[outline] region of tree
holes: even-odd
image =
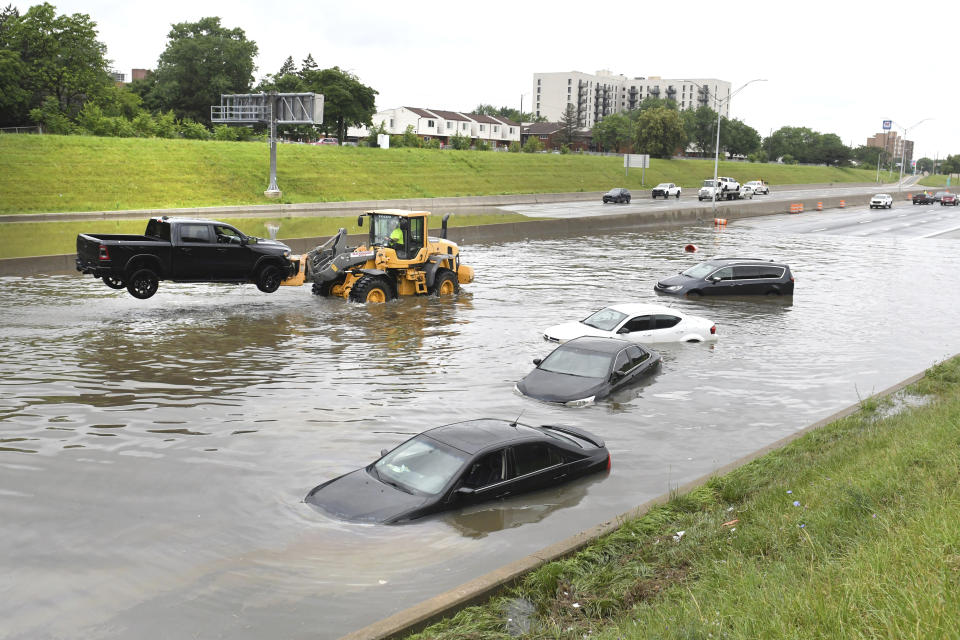
[[[324,119],[320,127],[324,132],[334,131],[341,142],[345,139],[347,127],[370,125],[375,108],[375,97],[379,93],[372,88],[361,83],[356,76],[335,66],[328,69],[306,71],[301,74],[303,81],[301,90],[324,94]]]
[[[560,129],[557,134],[557,140],[561,145],[565,144],[568,145],[572,144],[574,140],[580,125],[579,117],[576,109],[573,105],[568,103],[560,122]]]
[[[604,150],[620,152],[632,143],[635,137],[636,124],[628,115],[621,113],[615,113],[604,118],[593,127],[592,132],[593,141],[600,145]]]
[[[542,151],[545,147],[537,135],[529,135],[522,147],[522,151],[525,153],[536,153]]]
[[[695,144],[700,153],[706,155],[715,151],[716,139],[717,113],[709,107],[701,106],[694,110],[686,110],[682,114],[684,129],[688,139]]]
[[[883,149],[880,147],[861,145],[852,151],[851,156],[856,160],[859,165],[869,167],[875,167],[879,166],[880,157]]]
[[[307,57],[302,61],[301,66],[299,73],[302,76],[304,76],[310,72],[315,71],[319,68],[317,64],[313,59],[312,54],[308,53]]]
[[[852,152],[850,148],[843,144],[839,136],[835,134],[820,134],[815,151],[816,155],[816,162],[823,163],[834,166],[842,166],[847,164],[852,156]]]
[[[450,146],[456,150],[468,150],[472,143],[472,139],[468,136],[462,135],[458,130],[450,139]]]
[[[179,117],[205,123],[210,123],[210,107],[220,103],[220,94],[244,93],[249,91],[253,79],[254,59],[258,51],[256,43],[247,39],[243,29],[228,29],[222,26],[219,17],[205,17],[194,23],[180,23],[172,25],[166,48],[159,58],[154,81],[147,103],[161,109],[173,109]]]
[[[758,132],[738,119],[729,120],[724,118],[721,127],[721,148],[732,155],[747,156],[759,150],[761,145],[761,139]]]
[[[917,168],[918,172],[931,172],[933,169],[933,160],[927,157],[923,157],[917,160]]]
[[[666,106],[659,106],[641,112],[637,120],[637,129],[635,141],[635,148],[638,152],[661,158],[670,158],[679,149],[684,147],[687,140],[682,121],[678,112]]]
[[[9,6],[0,15],[0,88],[5,97],[0,102],[0,124],[23,124],[30,109],[43,108],[48,97],[55,98],[59,104],[59,111],[68,117],[77,115],[87,100],[99,97],[112,82],[107,73],[106,47],[97,40],[96,25],[87,14],[57,15],[54,5],[44,3],[29,8],[22,16]]]
[[[775,160],[787,155],[797,162],[813,162],[815,155],[813,151],[817,144],[818,134],[810,129],[803,127],[782,127],[776,131],[763,141],[763,147],[767,152],[770,158]]]
[[[288,56],[288,57],[281,66],[279,70],[276,75],[278,77],[284,76],[288,74],[292,74],[296,73],[296,70],[292,56]]]
[[[660,107],[663,107],[674,110],[678,110],[678,106],[675,100],[668,98],[665,99],[653,96],[648,96],[640,102],[637,110],[644,111]]]
[[[517,123],[528,122],[545,122],[546,118],[542,116],[537,116],[532,113],[526,113],[510,107],[504,106],[497,108],[492,105],[480,103],[471,113],[481,115],[496,116],[506,118]]]

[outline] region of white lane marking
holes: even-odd
[[[823,231],[827,230],[827,228],[818,228],[820,229],[816,229],[812,230],[812,232],[816,232]]]
[[[918,237],[924,238],[928,238],[933,237],[950,233],[960,230],[960,225],[952,228],[944,230],[938,231],[923,235]]]
[[[859,221],[858,224],[865,224],[870,222],[869,220],[865,220],[863,221]]]

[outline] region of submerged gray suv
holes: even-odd
[[[685,295],[689,297],[729,295],[793,295],[794,279],[787,264],[756,258],[732,257],[716,257],[696,265],[676,275],[661,279],[654,287],[656,293],[670,295]]]

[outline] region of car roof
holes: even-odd
[[[422,434],[467,453],[472,454],[494,445],[545,437],[541,431],[533,427],[519,423],[500,419],[476,419],[437,427],[426,431]]]
[[[615,311],[629,315],[656,314],[669,314],[683,317],[683,313],[665,305],[646,303],[619,303],[605,307]]]
[[[151,219],[162,222],[173,223],[205,224],[217,224],[234,227],[234,225],[211,219],[183,217],[169,216],[155,216]]]
[[[617,353],[624,348],[628,346],[634,345],[634,343],[624,340],[616,338],[585,336],[573,339],[561,345],[558,349],[570,348],[575,347],[605,353]]]
[[[786,266],[784,263],[762,258],[750,257],[722,257],[718,256],[709,259],[704,262],[711,264],[718,264],[745,263],[775,264],[779,266]]]
[[[423,211],[416,211],[401,209],[380,209],[376,210],[371,210],[365,211],[363,215],[369,215],[373,214],[388,215],[406,217],[416,217],[429,216],[431,212]]]

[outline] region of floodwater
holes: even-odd
[[[960,269],[955,241],[781,234],[733,226],[720,233],[708,228],[464,247],[464,261],[476,268],[477,280],[455,299],[413,299],[367,307],[314,297],[307,286],[262,295],[252,286],[162,284],[156,297],[142,302],[86,277],[0,279],[0,540],[0,638],[335,638],[616,515],[830,414],[960,351],[960,289],[951,285]],[[357,525],[332,520],[301,501],[310,487],[375,459],[380,451],[427,427],[478,417],[517,418],[526,423],[565,422],[592,430],[608,440],[613,471],[562,488],[398,526]],[[576,409],[546,405],[515,395],[513,386],[549,348],[540,330],[617,301],[654,299],[655,279],[717,254],[773,256],[790,262],[798,282],[792,299],[672,301],[685,310],[712,318],[720,327],[718,344],[663,346],[663,369],[649,381],[593,406]],[[681,252],[689,241],[702,247],[696,256]]]

